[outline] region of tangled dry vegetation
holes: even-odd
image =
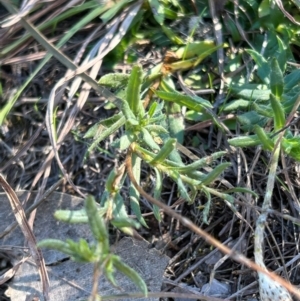
[[[205,239],[151,203],[133,184],[126,171],[120,171],[127,155],[133,153],[132,159],[140,158],[140,166],[134,165],[133,175],[140,168],[137,184],[144,190],[233,250],[254,261],[254,247],[256,223],[263,210],[266,215],[264,238],[264,263],[269,270],[274,271],[295,286],[300,284],[299,219],[300,210],[299,195],[299,123],[298,102],[300,74],[298,70],[299,50],[298,5],[290,1],[246,1],[222,3],[214,8],[213,2],[164,0],[158,1],[59,1],[47,2],[33,1],[22,5],[17,1],[0,1],[1,39],[0,58],[1,102],[0,123],[0,170],[14,191],[25,190],[38,191],[36,201],[51,187],[65,193],[84,196],[91,195],[103,203],[103,195],[122,200],[127,216],[139,221],[143,226],[137,233],[170,258],[161,291],[199,294],[210,294],[202,288],[205,283],[218,283],[223,290],[211,289],[216,295],[205,300],[251,300],[260,298],[256,272],[212,247]],[[272,172],[272,157],[281,146],[277,168]],[[186,167],[207,157],[206,161],[198,169]],[[107,186],[112,170],[118,168],[112,186]],[[143,106],[128,100],[129,89]],[[117,238],[119,230],[110,228],[111,243]],[[265,206],[266,194],[271,198],[271,206]],[[94,86],[102,77],[101,89]],[[216,28],[219,21],[223,25],[221,31]],[[274,187],[266,185],[273,179]]]

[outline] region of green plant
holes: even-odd
[[[289,155],[296,160],[300,160],[299,151],[300,143],[300,136],[293,137],[292,133],[287,129],[300,104],[300,97],[296,94],[291,96],[290,91],[294,89],[298,92],[299,88],[294,76],[299,77],[299,72],[293,72],[287,76],[288,80],[284,79],[282,70],[280,69],[278,61],[274,58],[269,64],[264,59],[264,58],[256,53],[255,58],[262,64],[258,64],[258,74],[266,85],[269,91],[269,97],[270,103],[261,105],[259,101],[253,108],[254,113],[261,116],[266,121],[272,121],[273,127],[273,131],[267,132],[259,125],[255,125],[253,129],[257,134],[250,136],[243,136],[229,140],[230,144],[237,147],[246,147],[260,145],[264,150],[272,152],[269,168],[269,172],[267,186],[262,208],[262,212],[256,221],[254,249],[255,262],[264,269],[267,270],[264,261],[264,236],[265,226],[268,215],[268,210],[272,208],[272,197],[279,158],[281,150]],[[263,273],[258,271],[260,292],[260,298],[268,301],[271,296],[277,300],[292,300],[292,297],[286,289],[278,283],[274,282]],[[286,119],[286,114],[290,115]]]
[[[123,135],[112,143],[115,148],[127,152],[130,148],[132,152],[133,169],[136,180],[140,183],[142,164],[146,164],[155,174],[155,186],[153,192],[154,196],[159,199],[162,191],[163,177],[167,176],[177,183],[179,195],[189,203],[193,202],[198,192],[202,191],[208,197],[204,212],[204,220],[206,224],[210,205],[211,195],[215,195],[224,199],[228,204],[233,204],[233,197],[208,186],[217,179],[230,164],[222,163],[217,166],[208,174],[199,171],[200,168],[225,155],[224,151],[215,153],[210,156],[187,165],[182,162],[181,156],[177,149],[178,143],[166,121],[168,116],[164,111],[166,103],[171,101],[180,107],[184,105],[188,108],[199,112],[206,111],[211,108],[210,103],[201,97],[184,95],[177,92],[172,87],[172,82],[168,76],[162,75],[160,89],[152,91],[163,101],[156,99],[151,102],[148,109],[144,107],[143,97],[149,88],[143,84],[149,82],[148,76],[144,76],[141,67],[136,65],[129,76],[109,74],[101,78],[100,84],[116,89],[119,97],[118,102],[114,102],[121,111],[108,119],[102,120],[88,130],[84,137],[95,139],[87,151],[92,151],[95,146],[112,134],[116,134],[122,126],[123,130]],[[106,191],[102,199],[104,203],[106,199],[116,197],[123,184],[126,177],[126,170],[118,175],[119,180],[115,182],[116,171],[112,170],[106,185]],[[139,194],[131,184],[129,193],[132,209],[141,224],[147,226],[141,214],[139,200]],[[154,207],[153,209],[156,216],[159,220],[158,208]]]
[[[291,131],[287,130],[292,117],[298,108],[300,100],[298,95],[300,91],[298,84],[300,78],[300,74],[298,70],[293,71],[284,77],[283,75],[285,70],[280,69],[278,62],[275,58],[268,64],[263,57],[259,55],[258,59],[265,62],[258,67],[258,72],[265,83],[263,90],[256,89],[251,92],[261,96],[261,92],[265,93],[263,98],[259,97],[253,100],[247,101],[247,106],[251,108],[248,112],[238,116],[238,120],[243,124],[246,130],[256,132],[253,135],[243,136],[228,140],[232,146],[241,147],[247,147],[260,145],[266,150],[273,151],[275,146],[276,140],[280,142],[284,152],[296,160],[300,160],[300,155],[299,151],[300,143],[300,136],[294,136]],[[262,127],[272,120],[274,125],[272,131],[266,132]],[[236,104],[240,103],[242,100],[234,101],[230,102],[227,106],[232,108]],[[291,114],[291,118],[286,120],[286,114]],[[285,134],[278,140],[279,133]]]
[[[80,5],[68,8],[47,22],[34,26],[36,6],[28,13],[31,23],[25,17],[20,24],[29,32],[0,51],[1,59],[14,50],[31,37],[35,38],[49,53],[20,88],[4,105],[0,113],[1,125],[20,95],[53,54],[67,68],[73,71],[60,80],[51,93],[48,104],[47,125],[53,150],[48,157],[50,162],[55,155],[63,173],[72,184],[59,159],[58,150],[64,138],[74,123],[74,117],[79,112],[87,98],[90,86],[106,98],[110,106],[118,108],[118,112],[110,118],[100,121],[85,133],[84,140],[93,139],[86,156],[95,149],[109,135],[120,136],[112,145],[127,155],[133,163],[133,172],[129,192],[131,207],[141,225],[148,226],[141,213],[140,202],[140,192],[133,183],[141,184],[141,168],[149,170],[155,180],[152,194],[157,199],[161,198],[164,177],[168,177],[176,183],[178,194],[191,204],[199,191],[208,198],[203,212],[203,222],[208,223],[212,195],[219,197],[237,214],[230,193],[243,191],[239,189],[223,192],[211,187],[212,182],[219,177],[230,164],[221,163],[209,172],[203,172],[202,167],[224,156],[227,152],[217,152],[193,163],[185,163],[179,150],[183,150],[184,138],[184,117],[193,122],[209,120],[221,130],[225,129],[219,118],[220,113],[237,111],[236,118],[229,125],[233,130],[239,123],[243,131],[255,134],[229,140],[231,145],[248,147],[261,145],[265,150],[276,153],[274,161],[278,161],[279,148],[295,159],[300,160],[299,144],[300,138],[286,128],[291,120],[284,117],[297,111],[299,99],[299,72],[287,64],[293,60],[292,44],[298,45],[299,30],[295,23],[299,16],[297,3],[283,1],[283,6],[293,13],[290,19],[284,17],[283,9],[266,0],[259,3],[251,0],[239,1],[239,5],[228,1],[227,8],[230,13],[225,14],[223,30],[225,41],[215,44],[210,37],[199,37],[196,22],[192,27],[181,29],[176,23],[177,18],[183,23],[196,13],[197,22],[202,22],[201,27],[208,20],[216,17],[207,9],[208,3],[200,1],[158,0],[138,1],[124,0],[120,1],[87,1]],[[118,265],[118,260],[109,252],[106,226],[110,223],[124,232],[132,235],[137,223],[129,220],[121,191],[129,172],[121,160],[109,175],[100,206],[94,209],[98,216],[95,223],[90,221],[89,206],[79,212],[60,211],[56,213],[57,218],[70,222],[91,222],[92,229],[99,225],[99,232],[94,234],[97,243],[90,247],[85,241],[73,242],[56,242],[58,247],[79,261],[91,261],[105,270],[110,270],[110,264]],[[134,65],[131,75],[123,74],[109,74],[102,77],[98,85],[95,79],[99,69],[94,68],[110,52],[110,67],[124,59],[124,55],[135,42],[144,39],[156,46],[166,46],[175,61],[160,63],[145,74],[140,66]],[[82,64],[79,68],[80,54],[73,62],[59,50],[73,35],[90,22],[100,18],[104,25],[114,24],[95,45],[86,42],[91,51],[85,55]],[[78,74],[85,81],[78,101],[67,122],[54,115],[58,89]],[[216,103],[213,95],[206,99],[195,95],[193,91],[204,89],[218,89],[218,74],[223,79],[223,70],[228,90],[223,105],[213,108],[212,104]],[[62,21],[68,20],[78,15],[83,17],[54,46],[40,33],[46,29],[54,31]],[[71,86],[67,99],[72,100],[80,85],[81,79],[77,78]],[[220,57],[215,55],[226,51],[224,70],[218,67]],[[175,76],[182,78],[181,83],[185,93],[178,92]],[[11,14],[19,14],[9,1],[4,2]],[[257,67],[256,72],[245,62],[244,57],[250,58]],[[265,131],[265,124],[274,122],[274,130]],[[130,54],[127,62],[133,63],[139,56]],[[160,217],[158,206],[154,205],[153,210],[158,221]],[[182,116],[183,107],[187,108],[187,116]],[[93,69],[88,76],[87,71],[92,65]],[[244,50],[245,44],[252,49]],[[114,95],[106,88],[115,90]],[[274,162],[272,175],[276,167]],[[252,33],[259,30],[259,35]]]
[[[55,249],[70,256],[72,260],[83,263],[90,263],[94,264],[94,271],[92,296],[92,300],[102,300],[98,295],[98,279],[100,274],[103,273],[110,282],[115,286],[117,286],[114,276],[115,271],[117,270],[125,275],[134,282],[144,295],[147,296],[147,287],[140,275],[121,260],[119,256],[115,255],[110,251],[109,244],[108,223],[110,223],[117,228],[124,230],[125,229],[131,229],[131,227],[138,227],[138,223],[131,219],[124,219],[116,217],[117,214],[110,218],[109,206],[99,209],[93,197],[92,196],[88,196],[85,201],[85,208],[80,219],[78,218],[79,212],[63,211],[57,211],[55,217],[59,220],[73,223],[77,222],[87,222],[89,225],[94,237],[94,243],[90,244],[84,239],[82,238],[77,242],[70,239],[63,241],[55,239],[46,239],[38,243],[38,247]],[[76,216],[74,219],[74,213]]]

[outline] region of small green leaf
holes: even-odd
[[[270,83],[270,67],[266,59],[259,53],[254,50],[250,49],[245,50],[251,55],[255,62],[257,66],[257,73],[258,75],[265,84],[269,85]]]
[[[70,250],[69,245],[69,244],[63,241],[55,239],[46,239],[37,243],[37,247],[40,248],[46,248],[56,250],[71,256],[74,253]]]
[[[112,225],[116,227],[116,228],[129,227],[133,227],[137,229],[140,228],[140,224],[134,220],[128,217],[126,218],[115,218],[111,220]]]
[[[184,173],[196,170],[210,164],[215,160],[227,154],[227,152],[225,151],[219,151],[221,152],[216,152],[211,155],[196,161],[191,164],[181,167],[182,166],[169,168],[171,169],[175,169],[179,172],[183,172]]]
[[[148,114],[150,118],[153,116],[157,108],[158,104],[157,102],[153,102],[150,107],[148,111]]]
[[[222,110],[226,112],[232,112],[237,110],[248,109],[251,103],[249,100],[240,99],[236,99],[228,103],[223,106]]]
[[[186,187],[185,186],[181,178],[179,173],[176,171],[171,171],[170,170],[169,175],[177,184],[178,190],[180,194],[181,197],[190,203],[191,203],[191,200]]]
[[[162,25],[161,24],[161,28],[164,33],[170,40],[171,41],[176,44],[179,45],[183,45],[185,44],[183,40],[177,35],[175,34],[173,30],[172,31],[169,27]]]
[[[236,95],[242,98],[244,98],[250,100],[261,101],[265,101],[269,100],[271,91],[264,85],[250,84],[246,85],[241,85],[243,86],[232,85],[231,87],[231,91]]]
[[[139,125],[139,122],[131,109],[128,103],[126,102],[124,102],[122,106],[122,111],[126,119],[126,121],[133,125]]]
[[[151,164],[155,165],[155,164],[163,162],[168,157],[175,147],[176,145],[177,140],[172,138],[171,138],[166,141],[166,142],[155,157],[154,158],[153,160],[148,163]]]
[[[180,59],[187,59],[191,58],[200,54],[208,51],[211,50],[215,51],[215,46],[216,48],[215,42],[212,40],[207,40],[203,41],[200,41],[189,43],[186,45],[181,47],[175,52],[176,56]]]
[[[139,65],[134,65],[132,69],[129,79],[127,89],[127,96],[126,98],[130,108],[135,116],[142,115],[142,105],[140,97],[142,81],[143,79],[143,74],[142,67]]]
[[[133,212],[136,216],[139,222],[144,226],[148,228],[148,227],[141,213],[140,203],[139,202],[140,198],[140,194],[139,193],[133,184],[132,182],[130,185],[129,193],[130,197],[130,205]],[[132,169],[135,179],[138,184],[140,183],[141,169],[141,160],[136,154],[132,154]]]
[[[288,45],[280,39],[279,35],[276,35],[276,37],[278,45],[278,50],[276,54],[277,62],[278,60],[279,67],[282,72],[284,72],[285,69],[286,71],[286,66],[288,59],[287,49],[290,49]]]
[[[254,130],[257,135],[259,138],[264,149],[266,150],[273,151],[274,147],[274,143],[268,136],[265,132],[259,125],[254,125]]]
[[[156,177],[155,180],[155,184],[154,188],[153,197],[158,200],[160,200],[161,196],[162,189],[163,185],[163,180],[162,173],[156,168],[154,168]],[[160,209],[158,206],[154,205],[153,206],[153,212],[156,218],[160,223],[161,220]]]
[[[260,196],[253,191],[249,189],[241,187],[234,187],[236,188],[229,189],[224,192],[224,193],[228,194],[231,193],[235,193],[239,192],[252,194],[255,198],[257,198]]]
[[[231,139],[228,140],[228,143],[233,146],[238,147],[248,147],[260,145],[261,142],[258,136],[256,135],[251,135],[247,136],[243,136]]]
[[[111,145],[112,146],[121,150],[123,150],[127,149],[130,145],[135,139],[134,140],[134,136],[129,130],[128,132],[124,132],[126,133],[119,139],[114,141]]]
[[[280,101],[279,101],[272,93],[270,97],[271,103],[271,104],[274,114],[274,127],[275,131],[279,131],[280,130],[284,127],[285,123],[285,116],[284,109]]]
[[[200,97],[196,96],[183,95],[178,93],[173,93],[161,91],[155,91],[154,93],[159,97],[164,100],[177,103],[178,104],[182,106],[186,106],[188,108],[198,112],[202,112],[207,108],[212,108],[212,107],[211,103],[204,99]]]
[[[160,149],[159,145],[155,142],[152,136],[146,128],[142,128],[143,138],[143,142],[151,148],[151,150],[155,150],[159,151]]]
[[[222,174],[224,170],[230,166],[231,166],[231,163],[221,163],[205,176],[205,178],[203,179],[201,184],[204,185],[209,185]]]
[[[260,126],[264,126],[268,119],[260,115],[255,111],[252,110],[245,113],[241,114],[237,116],[237,119],[246,129],[251,130],[253,129],[253,125],[255,124],[259,124]]]
[[[158,125],[148,125],[144,127],[151,133],[152,132],[159,134],[167,134],[168,132],[165,127]]]
[[[270,84],[270,88],[272,93],[276,98],[280,99],[283,93],[283,89],[284,85],[283,75],[278,63],[278,61],[274,58],[273,57],[271,64]]]
[[[133,269],[123,262],[122,262],[120,258],[114,255],[113,260],[114,267],[126,276],[139,288],[142,293],[144,293],[145,297],[147,297],[148,292],[146,283],[144,281],[138,273]]]
[[[179,143],[182,144],[183,144],[184,140],[184,133],[185,127],[184,116],[180,113],[178,114],[168,114],[168,118],[169,134],[171,137],[176,138]],[[170,105],[173,107],[178,105],[173,103],[173,104]]]
[[[88,218],[85,210],[83,209],[81,210],[58,210],[54,213],[54,217],[58,220],[65,222],[72,223],[86,223],[88,222]]]
[[[234,43],[240,42],[242,38],[240,32],[239,27],[238,29],[237,24],[235,20],[231,18],[228,18],[224,25],[226,26],[227,31]]]
[[[291,138],[283,138],[281,144],[285,152],[286,153],[294,159],[298,161],[300,161],[300,137],[298,136]]]
[[[287,92],[289,91],[299,84],[300,80],[300,69],[295,69],[289,74],[284,77],[284,88],[285,92]]]
[[[95,141],[92,144],[88,149],[87,153],[90,153],[98,144],[109,136],[117,131],[120,127],[124,125],[126,121],[124,117],[122,117],[114,124],[110,127],[106,129],[102,130],[100,134],[96,133]]]
[[[257,112],[259,114],[266,117],[270,118],[274,118],[274,113],[270,105],[267,106],[265,105],[254,103],[251,106],[251,108]]]
[[[101,85],[109,87],[114,89],[121,88],[126,86],[129,80],[129,76],[128,74],[120,73],[108,73],[110,74],[103,75],[98,82]]]
[[[88,129],[89,130],[85,133],[84,138],[93,138],[95,139],[109,127],[113,127],[122,117],[122,113],[118,113],[109,118],[102,120],[99,122],[98,122]]]
[[[87,196],[86,200],[85,201],[85,207],[88,218],[89,225],[95,239],[97,241],[102,244],[103,252],[103,253],[107,253],[109,250],[109,241],[107,228],[104,220],[98,213],[96,203],[93,196]]]
[[[110,257],[105,260],[107,260],[104,269],[103,268],[106,277],[110,282],[113,286],[117,287],[117,284],[114,275],[115,270],[114,265],[114,256],[108,256]]]
[[[121,196],[120,192],[118,192],[114,194],[113,201],[114,208],[113,211],[113,217],[116,218],[125,219],[129,218],[127,212],[126,206],[125,206],[123,197]],[[124,179],[125,181],[125,176]]]
[[[263,0],[260,5],[258,10],[259,16],[259,18],[262,18],[269,15],[271,11],[270,6],[271,8],[270,1],[271,0]]]
[[[165,10],[164,5],[157,0],[148,0],[150,6],[154,17],[156,21],[157,21],[159,25],[163,25],[164,20],[165,16]]]

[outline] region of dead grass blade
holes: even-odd
[[[27,242],[32,256],[38,269],[42,283],[43,293],[45,300],[49,300],[49,280],[43,257],[41,251],[37,248],[36,241],[35,237],[29,225],[23,208],[15,192],[0,173],[0,184],[5,192],[9,200],[14,214]]]
[[[9,17],[7,21],[2,24],[2,26],[3,28],[11,26],[15,24],[22,18],[27,16],[34,7],[38,1],[36,0],[29,0],[27,3],[25,2],[24,1],[20,11],[17,13]]]
[[[42,130],[44,126],[45,125],[41,125],[36,131],[30,138],[28,142],[22,147],[21,147],[15,155],[9,160],[8,160],[4,166],[0,168],[0,172],[2,172],[14,162],[18,162],[17,161],[30,147],[34,142],[39,135]]]
[[[101,66],[101,62],[105,55],[117,46],[127,32],[135,16],[138,12],[141,6],[142,2],[138,3],[133,5],[127,10],[125,16],[124,14],[114,20],[114,24],[105,36],[101,39],[97,45],[98,51],[98,55],[88,63],[85,61],[83,66],[78,68],[74,63],[70,61],[73,71],[59,81],[51,92],[47,109],[46,122],[50,140],[53,147],[53,151],[58,164],[65,177],[73,188],[77,192],[84,197],[80,190],[74,185],[64,168],[59,157],[58,151],[59,145],[63,140],[66,135],[71,129],[74,123],[76,116],[83,106],[89,94],[91,87],[89,80],[83,86],[82,91],[76,105],[72,111],[68,120],[59,137],[58,141],[55,140],[56,132],[54,126],[54,107],[56,92],[62,86],[70,79],[79,74],[84,74],[83,72],[93,66],[91,71],[90,76],[86,75],[90,80],[94,81]],[[104,96],[111,98],[112,94],[105,88],[101,87],[101,91]],[[100,88],[97,83],[97,91]],[[73,70],[75,66],[77,70]],[[74,93],[74,89],[72,89],[72,93]],[[78,85],[77,81],[76,85]]]
[[[8,270],[2,275],[0,277],[0,285],[4,284],[5,283],[13,277],[21,265],[25,262],[31,257],[27,256],[25,257],[24,257],[15,264],[14,263],[13,267]]]

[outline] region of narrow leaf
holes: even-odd
[[[120,73],[110,73],[101,77],[98,83],[104,86],[106,86],[114,89],[121,88],[127,85],[127,84],[129,80],[129,76],[128,74]]]
[[[103,252],[106,253],[109,251],[109,244],[108,233],[104,219],[98,214],[96,203],[93,196],[87,196],[86,200],[85,201],[85,207],[88,218],[89,225],[94,237],[98,242],[102,244]]]
[[[244,136],[231,139],[228,140],[228,143],[233,146],[238,147],[247,147],[256,146],[260,144],[261,142],[258,136],[256,135],[250,135],[248,136]]]
[[[196,161],[191,164],[181,167],[173,167],[170,169],[175,169],[179,172],[189,172],[200,168],[210,164],[215,160],[227,154],[227,152],[225,151],[222,151],[214,153],[211,155]]]
[[[177,57],[180,59],[188,59],[193,57],[199,55],[199,53],[203,53],[207,51],[212,50],[215,46],[215,42],[212,40],[206,40],[204,41],[200,41],[189,43],[188,45],[180,47],[176,52],[175,51]]]
[[[148,131],[146,128],[142,128],[143,138],[143,142],[151,148],[151,150],[155,150],[160,151],[160,147],[159,146],[154,140],[152,136]]]
[[[171,138],[166,141],[166,142],[155,157],[154,158],[153,160],[148,163],[151,164],[155,165],[155,164],[163,162],[170,154],[172,152],[176,145],[177,140],[172,138]]]
[[[157,0],[148,0],[149,3],[154,17],[156,21],[157,21],[159,25],[163,25],[164,20],[165,16],[165,12],[164,5]]]
[[[46,248],[56,250],[71,256],[73,255],[73,252],[71,250],[70,251],[69,244],[63,241],[55,239],[46,239],[37,243],[37,247],[40,248]]]
[[[283,89],[284,85],[283,75],[278,63],[278,61],[274,58],[273,57],[271,64],[270,84],[270,88],[273,95],[274,94],[276,98],[280,99],[283,93]]]
[[[280,130],[284,127],[285,123],[285,116],[284,109],[280,101],[272,94],[270,96],[271,104],[274,114],[274,127],[275,131],[279,131]]]
[[[163,185],[163,180],[162,173],[156,168],[154,168],[156,177],[155,180],[155,184],[154,188],[153,197],[158,200],[160,200],[161,196],[162,189]],[[159,222],[161,221],[160,209],[158,206],[154,205],[153,206],[153,211],[154,215]]]
[[[133,184],[134,183],[131,183],[129,191],[130,199],[130,205],[133,212],[136,216],[138,220],[143,226],[148,227],[141,213],[140,203],[139,202],[140,198],[140,194],[139,193]],[[138,184],[140,183],[141,169],[141,160],[136,154],[132,154],[132,160],[133,164],[132,169],[134,176]]]
[[[95,141],[90,145],[87,151],[87,153],[90,153],[100,142],[104,140],[113,133],[117,131],[120,127],[124,125],[126,121],[125,117],[122,117],[114,124],[110,127],[105,129],[98,135],[98,132],[97,135],[95,138]]]
[[[198,112],[202,112],[207,108],[212,108],[212,105],[206,100],[200,97],[196,96],[192,96],[184,95],[177,93],[173,93],[161,91],[154,91],[155,94],[162,99],[166,101],[174,102],[182,106],[186,106],[188,108]]]
[[[273,151],[274,147],[274,143],[268,136],[264,130],[258,125],[254,125],[254,128],[255,132],[259,138],[261,142],[264,149],[266,150]]]
[[[251,55],[255,62],[257,66],[257,73],[260,78],[263,82],[264,83],[268,85],[270,82],[270,67],[266,59],[259,53],[254,50],[250,49],[245,50]]]
[[[132,69],[129,79],[126,94],[127,92],[127,102],[134,115],[137,116],[139,115],[141,108],[141,102],[140,98],[141,88],[143,76],[142,67],[139,65],[135,65]]]
[[[177,184],[178,190],[180,194],[181,197],[190,203],[191,203],[191,200],[186,187],[185,186],[181,178],[179,173],[175,171],[170,171],[169,175]]]
[[[231,166],[231,163],[222,163],[220,164],[210,172],[206,175],[201,184],[204,185],[208,185],[210,184],[216,179],[220,176],[227,167]]]
[[[133,269],[123,262],[122,262],[120,258],[116,256],[114,256],[114,262],[113,260],[114,266],[114,267],[126,276],[143,292],[146,297],[148,293],[148,292],[146,283],[144,281],[140,275]]]
[[[228,194],[231,193],[235,193],[239,192],[252,194],[255,198],[257,198],[260,196],[253,191],[249,189],[241,187],[234,187],[236,188],[229,189],[224,192],[224,193]]]

